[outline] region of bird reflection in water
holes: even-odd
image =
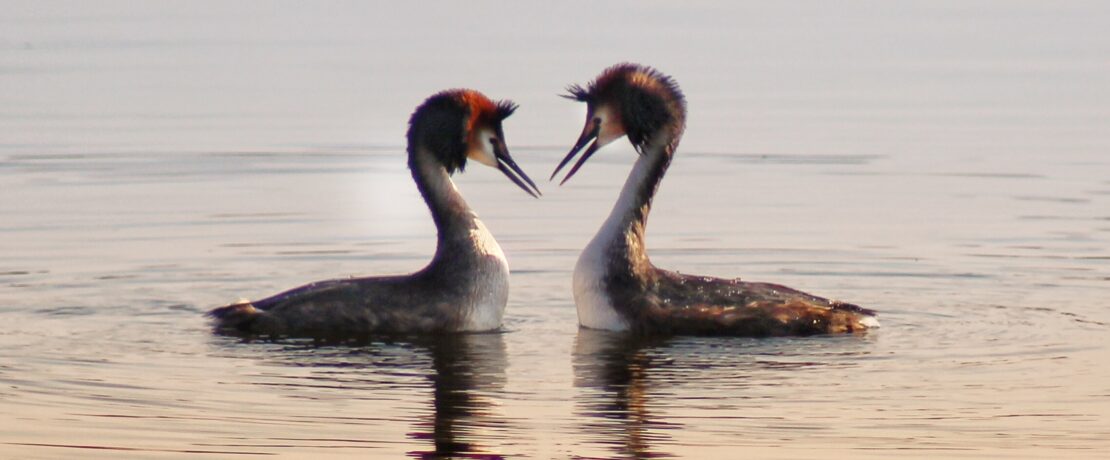
[[[647,373],[659,362],[648,352],[652,347],[663,344],[665,339],[637,336],[582,328],[578,332],[574,349],[573,366],[575,387],[580,389],[576,406],[578,415],[588,417],[589,422],[580,427],[586,436],[608,446],[622,458],[638,458],[671,457],[672,455],[654,450],[652,445],[669,438],[661,431],[679,427],[652,418],[649,396],[651,389]]]
[[[378,399],[385,393],[400,391],[421,393],[431,383],[431,410],[414,417],[379,407],[385,413],[369,415],[359,421],[373,420],[377,423],[414,423],[414,427],[406,433],[408,440],[420,446],[406,452],[409,457],[433,459],[444,458],[501,459],[502,454],[489,452],[509,437],[503,434],[510,428],[499,413],[496,395],[505,387],[507,362],[504,338],[502,333],[468,333],[434,336],[378,337],[371,339],[337,343],[317,341],[283,341],[265,344],[258,349],[258,357],[265,361],[291,367],[308,367],[321,370],[308,377],[294,372],[284,377],[295,382],[275,384],[273,375],[266,376],[264,385],[275,385],[282,388],[334,391],[351,400]],[[352,423],[349,419],[336,419],[334,423]],[[243,350],[238,348],[233,355],[243,357]],[[369,445],[368,441],[356,440],[359,445]],[[235,347],[256,345],[246,342]],[[294,438],[282,438],[287,443]],[[413,395],[420,400],[426,397]]]
[[[418,431],[409,434],[411,438],[432,440],[434,449],[411,451],[408,455],[418,458],[447,458],[502,459],[502,455],[485,451],[481,444],[483,438],[495,437],[496,433],[505,431],[505,422],[495,414],[496,402],[488,394],[499,391],[505,386],[506,352],[503,335],[499,333],[454,334],[424,339],[422,343],[430,351],[434,373],[429,376],[432,382],[434,411],[429,420],[418,423]]]
[[[827,384],[859,374],[859,366],[871,353],[867,336],[848,335],[801,338],[758,339],[730,337],[663,337],[618,333],[580,328],[576,339],[573,360],[574,383],[577,389],[576,414],[590,421],[581,426],[582,435],[612,451],[605,458],[654,458],[675,456],[660,449],[667,445],[684,451],[691,446],[674,441],[672,434],[687,427],[673,421],[681,418],[686,423],[715,423],[730,424],[738,436],[749,428],[744,423],[760,429],[766,421],[759,418],[778,419],[774,414],[767,416],[766,398],[785,397],[784,403],[790,402],[790,392],[780,389],[798,387],[796,392],[812,398],[814,385],[825,391],[828,398],[855,397],[859,395],[840,395]],[[712,441],[724,446],[735,445],[737,439],[725,434]],[[745,421],[738,424],[733,416],[743,415]]]

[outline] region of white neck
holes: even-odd
[[[644,243],[644,233],[653,195],[669,160],[664,142],[656,142],[638,157],[611,212],[597,233],[581,254],[576,265],[574,276],[574,293],[580,324],[589,328],[612,330],[627,330],[628,323],[615,309],[604,284],[614,266],[628,268],[632,260],[650,265]]]
[[[444,167],[425,151],[418,150],[410,160],[413,176],[433,216],[437,229],[437,244],[435,256],[426,269],[441,274],[452,283],[468,286],[465,297],[457,299],[459,305],[467,314],[461,330],[482,331],[495,329],[500,326],[508,295],[509,275],[507,260],[500,246],[472,209],[468,206]]]
[[[645,205],[650,207],[650,200],[645,204],[639,193],[643,183],[647,180],[651,167],[652,160],[650,154],[638,156],[630,172],[610,213],[592,240],[587,250],[596,245],[607,248],[627,238],[637,210]]]
[[[437,248],[436,259],[451,256],[445,251],[470,250],[474,247],[472,234],[476,232],[488,234],[475,212],[470,208],[445,169],[430,153],[419,148],[409,161],[415,181],[433,217],[437,230]],[[492,237],[483,235],[483,239],[492,241]],[[494,248],[499,254],[500,250],[494,241]]]

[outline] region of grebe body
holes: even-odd
[[[581,327],[652,334],[764,336],[786,336],[857,332],[879,325],[873,312],[855,305],[823,298],[781,285],[683,274],[654,267],[648,256],[644,239],[653,197],[673,157],[685,127],[686,103],[675,81],[652,68],[633,64],[620,64],[607,69],[588,87],[570,86],[568,98],[587,103],[587,122],[577,142],[552,174],[552,179],[581,152],[581,156],[560,183],[566,183],[599,148],[626,135],[639,154],[609,216],[578,258],[573,277],[573,292]]]
[[[450,90],[433,95],[417,108],[410,120],[408,135],[408,163],[414,180],[431,213],[437,229],[437,247],[431,262],[423,269],[409,275],[339,279],[316,282],[256,301],[242,302],[215,309],[208,314],[215,319],[217,331],[235,334],[329,338],[351,337],[379,333],[423,333],[489,331],[500,327],[509,292],[509,267],[503,251],[485,225],[468,205],[450,178],[451,174],[464,168],[468,159],[499,169],[516,184],[535,197],[540,192],[512,158],[505,145],[502,123],[517,107],[510,102],[494,102],[474,90]]]

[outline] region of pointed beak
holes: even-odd
[[[553,180],[558,173],[566,166],[587,143],[593,141],[576,163],[559,184],[562,185],[572,177],[580,168],[601,146],[598,141],[601,128],[601,122],[599,118],[590,117],[590,121],[588,121],[576,143],[553,172],[549,180]]]
[[[497,163],[497,168],[519,187],[537,199],[542,194],[534,183],[515,162],[510,155],[507,148],[503,142],[498,141],[493,143],[493,148]]]

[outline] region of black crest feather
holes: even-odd
[[[519,107],[517,104],[510,100],[503,100],[496,102],[495,112],[497,121],[501,121],[512,115]]]
[[[561,95],[561,97],[582,102],[590,102],[590,91],[577,84],[567,85],[566,90],[567,94]]]

